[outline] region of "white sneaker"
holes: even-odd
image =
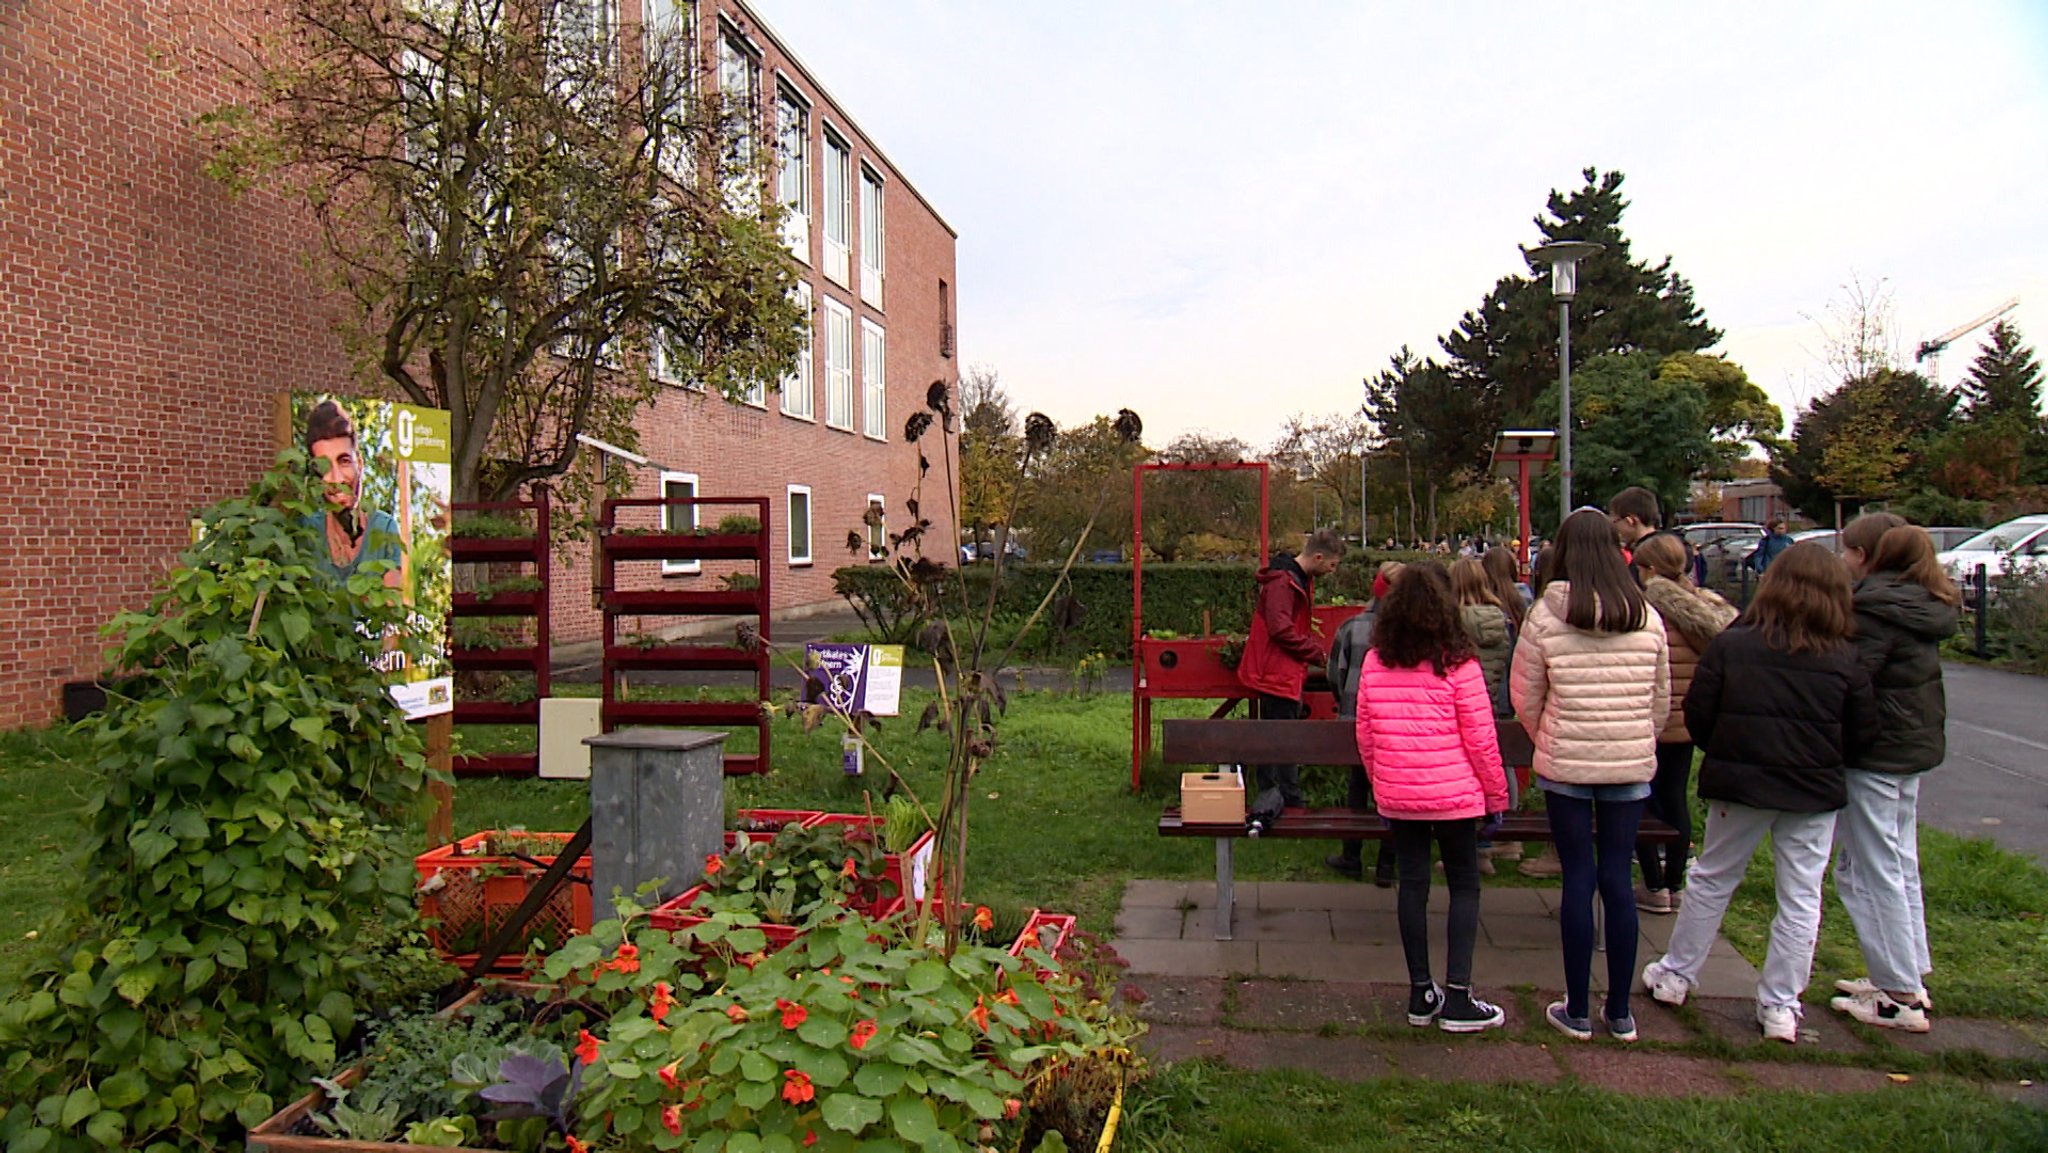
[[[1690,985],[1682,976],[1666,966],[1661,958],[1649,963],[1642,972],[1642,984],[1657,1002],[1679,1007],[1684,1004],[1689,992]]]
[[[1847,996],[1833,998],[1830,1003],[1832,1007],[1872,1026],[1914,1033],[1927,1033],[1932,1029],[1925,1010],[1920,1004],[1902,1004],[1880,989],[1866,996]]]
[[[1868,978],[1855,978],[1853,979],[1839,979],[1834,982],[1835,989],[1849,998],[1866,998],[1878,992],[1878,988]],[[1918,995],[1917,1005],[1928,1014],[1933,1012],[1931,997],[1923,988]]]
[[[1758,1005],[1757,1019],[1762,1028],[1763,1035],[1766,1040],[1775,1040],[1796,1045],[1799,1035],[1799,1014],[1795,1008],[1787,1006],[1768,1006]]]

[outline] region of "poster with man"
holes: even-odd
[[[447,653],[446,625],[451,607],[451,567],[447,545],[452,472],[450,420],[445,411],[376,400],[295,394],[293,403],[298,441],[324,472],[326,512],[316,518],[326,547],[318,566],[322,574],[343,583],[360,574],[373,575],[400,595],[408,609],[406,628],[425,641],[429,656],[417,662],[389,647],[380,661],[394,699],[412,720],[453,711],[453,676]]]

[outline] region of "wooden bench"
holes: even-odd
[[[1162,759],[1169,765],[1197,766],[1279,764],[1351,766],[1361,764],[1352,723],[1345,720],[1166,720],[1162,725]],[[1391,831],[1378,815],[1342,807],[1289,808],[1262,837],[1319,840],[1384,840]],[[1178,805],[1166,809],[1158,822],[1159,836],[1212,838],[1215,842],[1217,898],[1216,940],[1231,940],[1234,905],[1234,843],[1249,834],[1244,823],[1210,824],[1183,822]],[[1504,764],[1511,771],[1532,764],[1534,748],[1519,722],[1505,719],[1497,723],[1497,736]],[[1510,813],[1496,836],[1497,840],[1547,842],[1553,840],[1547,818],[1534,814]],[[1639,828],[1638,841],[1644,844],[1679,844],[1682,839],[1675,828],[1646,814]],[[1257,788],[1247,773],[1247,794]]]

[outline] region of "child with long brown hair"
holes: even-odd
[[[1945,760],[1945,698],[1939,645],[1959,627],[1961,595],[1938,561],[1929,534],[1888,513],[1861,516],[1842,531],[1843,558],[1854,578],[1855,646],[1864,669],[1872,676],[1884,728],[1846,773],[1848,801],[1837,822],[1836,890],[1855,925],[1869,977],[1839,981],[1831,1006],[1871,1025],[1920,1033],[1931,1029],[1923,977],[1931,971],[1918,862],[1917,803],[1922,775]]]
[[[1702,652],[1737,615],[1737,610],[1716,593],[1693,586],[1688,555],[1680,537],[1662,532],[1639,540],[1631,559],[1646,598],[1662,619],[1669,647],[1672,700],[1683,701]],[[1689,787],[1695,746],[1687,729],[1682,708],[1674,708],[1657,740],[1656,765],[1647,812],[1677,829],[1682,839],[1676,844],[1640,844],[1637,854],[1643,877],[1643,890],[1637,894],[1638,910],[1655,914],[1674,913],[1685,886],[1685,866],[1693,831]]]
[[[1869,679],[1849,642],[1853,615],[1848,572],[1840,560],[1820,544],[1805,541],[1782,552],[1765,571],[1749,608],[1703,653],[1684,704],[1687,728],[1704,750],[1698,793],[1710,803],[1702,847],[1665,955],[1644,968],[1641,981],[1658,1001],[1681,1005],[1698,979],[1732,896],[1764,835],[1772,837],[1777,911],[1757,990],[1757,1017],[1765,1038],[1797,1043],[1801,995],[1809,979],[1820,924],[1822,884],[1839,811],[1846,801],[1845,769],[1861,754],[1877,724],[1877,707]]]

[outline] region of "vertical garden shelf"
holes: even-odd
[[[602,508],[595,596],[603,614],[602,724],[606,731],[629,725],[683,725],[714,728],[754,728],[758,743],[755,753],[727,753],[723,766],[728,776],[769,771],[770,728],[762,709],[769,695],[770,578],[771,541],[768,498],[661,497],[606,500]],[[750,649],[699,643],[622,643],[619,625],[623,618],[755,616],[760,643]],[[708,670],[752,672],[755,692],[751,701],[627,699],[621,691],[621,674]],[[663,587],[645,588],[644,571],[625,570],[627,565],[701,565],[704,561],[739,562],[750,567],[753,587],[695,588],[669,587],[674,580],[701,582],[710,579],[700,572],[657,576]],[[676,509],[692,510],[692,524],[706,511],[731,510],[731,515],[751,515],[756,523],[752,532],[720,532],[713,529],[690,532],[668,531]],[[629,529],[620,523],[636,510],[653,510],[660,521],[654,530]],[[634,578],[634,587],[621,587],[622,570]]]
[[[455,503],[453,510],[458,519],[465,513],[512,518],[531,517],[532,535],[495,537],[450,536],[450,557],[455,564],[518,564],[530,566],[529,576],[538,581],[539,588],[493,593],[455,592],[451,612],[451,664],[457,673],[481,671],[531,672],[534,696],[525,701],[462,700],[459,693],[453,714],[456,724],[491,724],[532,726],[537,740],[540,700],[550,694],[550,629],[549,502],[544,490],[528,501]],[[525,645],[510,647],[465,647],[454,644],[455,619],[531,619],[532,637]],[[538,752],[467,755],[455,758],[452,768],[457,776],[538,775]]]

